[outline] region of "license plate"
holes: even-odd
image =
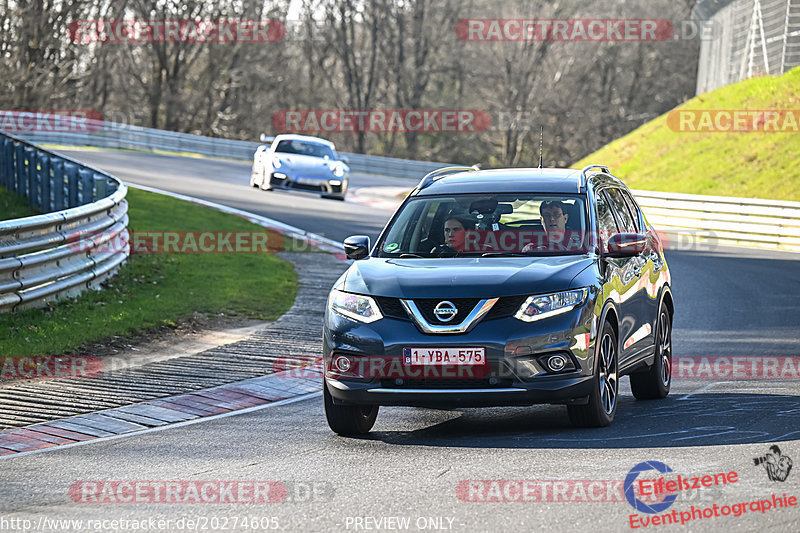
[[[297,178],[297,182],[301,184],[313,185],[317,185],[319,184],[319,180],[311,178]]]
[[[480,348],[404,348],[404,364],[407,365],[437,366],[446,365],[486,365],[485,348]]]

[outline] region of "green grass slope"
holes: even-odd
[[[668,112],[574,164],[578,169],[591,163],[606,165],[631,188],[659,191],[800,201],[800,132],[692,132],[674,131],[667,122]],[[800,66],[779,77],[768,76],[746,80],[696,97],[679,106],[675,110],[795,110],[795,117],[800,113]]]

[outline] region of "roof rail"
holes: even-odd
[[[422,190],[437,180],[454,173],[479,170],[479,165],[476,165],[470,166],[450,166],[437,169],[425,175],[417,185],[416,190]]]
[[[599,169],[600,171],[610,175],[611,173],[608,166],[596,164],[592,164],[585,167],[581,170],[582,183],[585,184],[587,179],[588,179],[587,172],[594,169]]]

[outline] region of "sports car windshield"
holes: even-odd
[[[382,257],[424,257],[558,255],[586,253],[591,247],[586,218],[585,197],[578,195],[561,195],[526,193],[484,195],[472,194],[415,198],[404,205],[378,245],[378,255]]]
[[[304,155],[309,156],[322,158],[327,157],[333,160],[337,159],[332,149],[323,144],[293,140],[283,140],[278,143],[275,152]]]

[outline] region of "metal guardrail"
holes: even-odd
[[[129,246],[104,246],[116,235],[118,242],[127,243],[127,186],[111,175],[6,134],[0,132],[0,185],[28,199],[30,204],[42,210],[45,214],[0,222],[0,312],[35,307],[94,288],[113,275],[129,255]]]
[[[87,118],[78,123],[80,131],[49,131],[41,127],[31,127],[31,131],[18,131],[14,134],[31,142],[112,148],[123,148],[141,150],[161,150],[194,153],[204,155],[251,160],[257,148],[264,143],[224,139],[184,133],[167,131]],[[418,178],[431,171],[448,164],[436,162],[413,161],[395,158],[352,153],[339,152],[349,159],[349,165],[352,171],[384,175],[394,177],[409,177]],[[271,142],[273,138],[268,137],[265,142]]]
[[[672,237],[672,248],[687,248],[696,249],[704,244],[711,248],[716,245],[735,245],[751,247],[800,251],[800,202],[779,201],[749,198],[712,196],[633,190],[633,194],[644,211],[648,221],[660,232]]]

